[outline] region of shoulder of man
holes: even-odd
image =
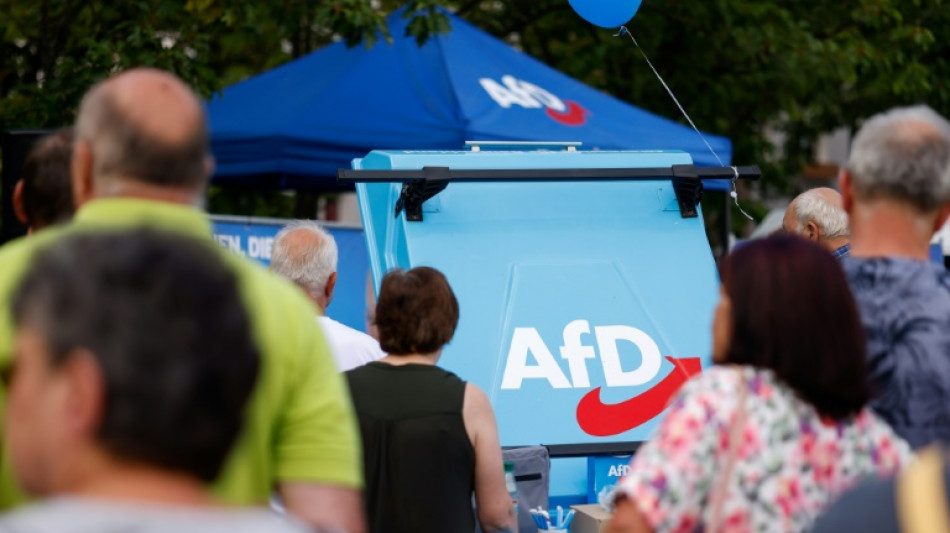
[[[262,356],[271,357],[278,353],[285,354],[296,359],[310,355],[297,352],[293,342],[301,338],[314,339],[323,345],[326,358],[331,359],[324,335],[318,328],[312,328],[312,317],[318,312],[315,306],[296,285],[267,271],[263,266],[249,259],[237,255],[222,248],[219,252],[235,275],[252,323]]]
[[[274,300],[280,302],[284,305],[293,305],[310,312],[308,319],[318,312],[316,308],[312,303],[298,287],[289,281],[268,271],[265,267],[257,262],[234,253],[222,247],[218,246],[220,254],[225,262],[235,274],[243,288],[257,288],[261,290],[274,291]]]
[[[943,289],[945,294],[950,295],[950,270],[943,270],[938,274],[937,279],[939,286]]]
[[[21,280],[29,268],[35,254],[45,246],[50,245],[67,232],[64,227],[54,227],[37,233],[31,236],[19,238],[0,246],[0,362],[8,361],[12,356],[13,328],[10,306],[11,300]]]
[[[326,316],[319,316],[317,319],[321,329],[332,345],[336,345],[342,347],[362,352],[367,356],[372,356],[372,359],[377,359],[383,357],[384,355],[377,340],[363,331],[353,328],[345,324]]]
[[[332,319],[325,316],[326,320],[321,320],[321,324],[325,325],[329,335],[338,335],[344,339],[347,343],[355,345],[368,350],[377,352],[380,351],[379,343],[376,339],[364,332]]]
[[[301,290],[290,282],[267,271],[261,266],[221,248],[221,252],[237,277],[243,300],[250,316],[252,329],[264,363],[257,391],[256,414],[270,413],[261,424],[271,426],[276,442],[265,434],[257,434],[254,438],[268,437],[272,450],[274,479],[302,481],[347,488],[359,488],[362,483],[360,446],[358,428],[349,393],[322,330],[313,322],[318,310]],[[222,495],[241,487],[240,464],[232,460],[218,484]]]

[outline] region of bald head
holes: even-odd
[[[331,301],[335,284],[338,255],[337,246],[333,237],[314,221],[295,221],[283,228],[276,236],[271,256],[271,270],[276,273],[291,280],[299,286],[324,310]]]
[[[783,222],[783,228],[786,233],[796,234],[819,243],[832,250],[846,244],[846,240],[849,234],[848,216],[843,207],[841,195],[833,189],[827,188],[816,188],[805,192],[794,199],[787,208]]]
[[[135,69],[127,72],[103,83],[103,89],[111,94],[117,111],[140,131],[156,140],[170,144],[181,144],[192,138],[196,131],[205,129],[205,119],[201,102],[188,86],[172,74],[154,69]]]
[[[899,108],[874,116],[865,123],[855,137],[846,170],[858,202],[891,201],[907,205],[922,213],[933,213],[950,201],[950,123],[927,106]]]
[[[832,188],[824,187],[812,189],[802,194],[798,198],[806,197],[812,195],[816,196],[826,203],[840,209],[842,208],[841,194]]]
[[[207,128],[201,101],[181,80],[171,74],[153,69],[134,69],[97,84],[86,94],[80,107],[76,125],[77,151],[80,144],[84,147],[80,158],[88,156],[87,169],[92,181],[99,186],[111,180],[122,180],[198,193],[203,192],[210,174]],[[74,172],[85,170],[74,166]]]

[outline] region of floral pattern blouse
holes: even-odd
[[[807,530],[817,516],[834,497],[866,476],[891,476],[913,457],[909,446],[867,408],[851,420],[838,423],[823,420],[813,408],[767,370],[748,367],[713,367],[686,383],[673,400],[656,434],[635,455],[629,472],[617,489],[630,498],[657,533],[703,531],[711,516],[712,492],[726,482],[719,530],[739,533],[773,531],[795,532]],[[728,481],[720,478],[727,462],[740,393],[741,379],[746,380],[745,422],[733,469]]]

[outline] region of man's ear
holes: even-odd
[[[335,272],[330,275],[326,284],[325,291],[325,295],[327,302],[327,306],[331,302],[334,294],[335,287],[337,280],[337,273]]]
[[[841,196],[842,204],[843,209],[850,215],[852,211],[854,199],[851,176],[848,170],[842,167],[839,173],[838,185]]]
[[[80,140],[76,140],[74,147],[70,169],[74,207],[78,209],[87,202],[95,197],[93,178],[93,158],[90,145],[86,141]]]
[[[87,436],[95,435],[101,425],[105,410],[105,379],[98,361],[94,354],[84,349],[78,349],[70,353],[62,364],[62,370],[68,378],[68,430],[70,434]]]
[[[821,238],[820,229],[814,220],[809,220],[805,225],[802,232],[802,236],[806,239],[814,242],[818,242]]]
[[[15,215],[19,222],[25,225],[29,225],[29,221],[23,204],[23,187],[24,185],[23,180],[19,180],[16,184],[12,196],[12,202]]]

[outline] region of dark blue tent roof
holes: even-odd
[[[282,186],[334,186],[336,168],[349,168],[350,161],[374,149],[461,149],[465,140],[496,141],[583,141],[583,149],[680,149],[690,153],[697,165],[718,164],[699,136],[690,128],[632,106],[570,78],[450,14],[452,31],[418,46],[412,38],[404,37],[406,22],[399,11],[387,20],[395,41],[391,44],[349,48],[339,42],[251,79],[226,88],[208,104],[217,183],[239,182],[251,176],[277,178]],[[731,142],[721,136],[706,137],[727,164],[731,158]]]

